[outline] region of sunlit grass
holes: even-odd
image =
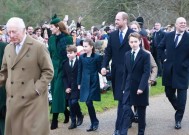
[[[159,77],[157,80],[157,85],[156,86],[152,86],[150,89],[150,96],[152,96],[164,93],[164,86],[162,86],[162,78]]]
[[[101,101],[99,102],[94,101],[93,103],[94,103],[95,108],[96,112],[103,112],[109,109],[117,107],[117,101],[114,101],[113,94],[112,90],[108,90],[110,91],[106,91],[108,92],[104,94],[101,94]],[[161,78],[158,78],[157,81],[157,85],[150,88],[150,96],[154,96],[160,94],[162,94],[164,91],[164,86],[163,88]],[[84,102],[80,102],[80,104],[81,110],[84,115],[88,115],[88,112],[86,104]],[[65,115],[61,114],[59,116],[59,122],[63,122],[64,118],[64,116]],[[52,114],[49,115],[50,119],[52,119]],[[49,108],[50,110],[50,107]]]

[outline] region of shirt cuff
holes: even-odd
[[[38,90],[34,90],[36,91],[39,96],[40,94]]]

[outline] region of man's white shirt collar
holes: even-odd
[[[23,46],[24,42],[26,38],[26,34],[25,33],[23,40],[18,44],[21,46]]]
[[[135,52],[134,56],[134,60],[135,59],[137,55],[140,50],[140,46],[138,49],[134,51],[133,48],[131,52],[131,53]]]

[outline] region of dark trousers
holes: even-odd
[[[120,119],[120,124],[119,129],[120,135],[127,135],[128,129],[130,125],[132,122],[133,117],[134,115],[130,105],[128,104],[124,104],[123,106],[121,120]],[[135,106],[137,107],[138,117],[138,135],[144,135],[146,123],[146,106]]]
[[[76,115],[77,117],[78,118],[82,117],[82,115],[79,103],[78,104],[78,99],[70,99],[68,100],[70,111],[70,115],[72,123],[76,123]]]
[[[86,101],[86,103],[88,110],[91,122],[92,127],[94,125],[98,125],[99,123],[98,118],[97,120],[95,109],[93,105],[93,101],[92,100]]]
[[[146,123],[146,106],[137,106],[138,116],[138,135],[144,135]]]
[[[115,130],[119,130],[120,123],[122,115],[123,110],[122,112],[123,108],[122,100],[118,100],[117,114],[117,116],[115,126]]]
[[[120,116],[119,117],[120,121],[119,119],[119,128],[118,126],[119,130],[120,135],[127,135],[128,129],[130,125],[131,121],[131,118],[130,118],[132,110],[130,105],[129,104],[126,104],[122,105],[122,110],[120,114],[122,115]]]
[[[1,118],[0,116],[0,135],[4,135],[5,123],[5,118]]]
[[[186,102],[187,98],[187,90],[179,89],[177,89],[177,96],[176,93],[176,89],[169,86],[165,86],[165,93],[168,99],[172,105],[173,107],[176,111],[175,115],[175,119],[176,123],[178,121],[182,121],[183,116],[185,109]]]
[[[156,46],[155,48],[154,46],[153,51],[153,56],[156,63],[158,67],[158,72],[157,76],[162,76],[162,70],[163,66],[162,68],[162,63],[160,55]]]
[[[123,116],[123,112],[124,110],[122,109],[126,107],[124,106],[123,105],[122,100],[119,100],[118,103],[117,113],[117,117],[115,126],[115,130],[119,130],[120,128],[120,124]],[[130,110],[129,116],[130,114],[129,118],[130,116],[130,120],[134,119],[134,114],[132,110]],[[128,102],[127,104],[130,106]]]

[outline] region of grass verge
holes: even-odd
[[[101,94],[101,102],[95,102],[94,100],[94,104],[96,112],[103,112],[107,110],[112,108],[117,107],[117,101],[114,101],[113,96],[113,94],[111,90],[110,91],[106,91],[108,92],[104,94]],[[159,78],[157,80],[157,85],[150,88],[150,96],[153,96],[161,94],[164,92],[164,87],[162,86],[162,82],[161,80],[163,79]],[[83,114],[85,115],[88,114],[88,111],[85,103],[81,102],[80,101],[80,106]],[[59,122],[63,122],[64,118],[64,116],[65,115],[61,114],[59,116]],[[52,114],[49,115],[50,119],[52,119]],[[50,111],[50,106],[49,109]]]

